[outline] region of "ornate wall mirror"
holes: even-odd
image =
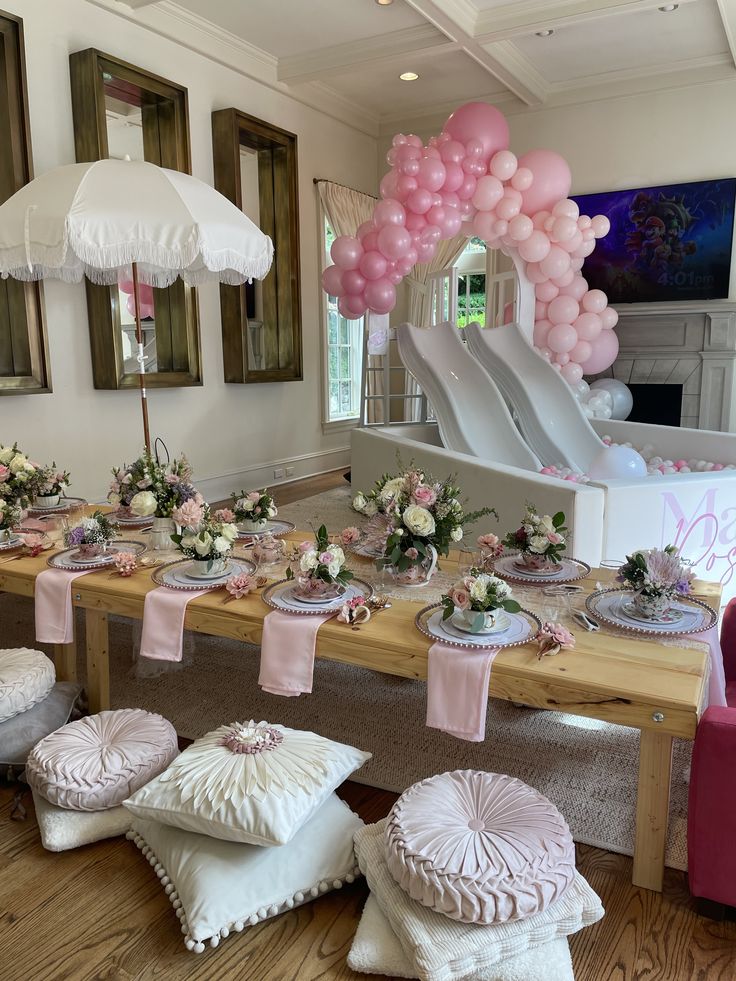
[[[108,158],[146,160],[167,168],[191,173],[187,89],[91,48],[70,55],[70,64],[76,157],[78,162]],[[199,333],[195,290],[179,280],[166,289],[143,288],[143,329],[146,360],[147,384],[151,387],[175,387],[201,384]],[[94,383],[97,389],[115,389],[137,386],[137,373],[134,310],[131,284],[123,283],[121,288],[99,286],[86,282]]]
[[[240,287],[220,285],[225,381],[237,383],[288,381],[302,379],[299,227],[298,208],[297,137],[293,134],[232,108],[212,112],[215,187],[246,213],[274,241],[274,264],[265,280]]]
[[[42,307],[42,289],[39,283],[25,283],[8,279],[0,281],[0,395],[32,394],[51,391],[47,343]],[[4,201],[33,178],[32,160],[26,86],[23,29],[21,19],[0,11],[0,202]]]

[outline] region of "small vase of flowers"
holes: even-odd
[[[254,533],[261,532],[266,529],[269,520],[275,518],[278,512],[273,499],[265,489],[261,491],[252,491],[247,493],[243,491],[231,494],[232,508],[237,522],[238,530],[245,532]]]
[[[237,537],[237,528],[233,523],[223,520],[218,512],[212,513],[208,505],[189,500],[173,511],[173,520],[181,527],[181,531],[170,536],[179,551],[193,561],[187,574],[197,578],[207,579],[226,574],[229,562],[229,556]]]
[[[105,553],[110,543],[115,537],[117,529],[115,524],[102,512],[98,510],[88,517],[83,518],[79,524],[67,531],[64,537],[65,545],[69,548],[76,546],[81,558],[95,558]]]
[[[296,573],[292,567],[288,568],[286,574],[287,579],[296,581],[295,591],[296,595],[308,600],[322,599],[326,600],[335,598],[343,593],[347,584],[353,577],[352,572],[345,568],[345,555],[341,546],[330,543],[326,527],[322,525],[317,531],[314,541],[304,541],[299,546],[299,558]]]
[[[49,466],[38,469],[37,487],[33,503],[34,507],[41,508],[52,508],[58,506],[62,494],[67,490],[70,479],[70,473],[59,469],[54,462]]]
[[[676,598],[689,595],[692,587],[693,571],[685,566],[681,560],[679,551],[674,545],[668,545],[663,549],[654,548],[647,550],[639,550],[626,557],[626,561],[618,570],[616,580],[634,590],[633,604],[639,615],[645,619],[660,620],[666,616]]]
[[[10,539],[11,535],[12,529],[18,525],[21,519],[21,508],[17,505],[0,497],[0,543],[5,543]]]
[[[533,505],[527,504],[524,517],[518,530],[507,534],[502,543],[508,548],[518,552],[519,561],[531,572],[536,573],[553,572],[560,563],[562,554],[566,547],[566,539],[565,514],[560,511],[553,516],[547,515],[539,515]]]
[[[515,613],[521,609],[519,603],[513,599],[511,587],[504,580],[474,567],[468,575],[454,584],[448,593],[442,595],[443,621],[450,619],[458,628],[474,634],[491,633],[496,626],[499,611]]]
[[[0,445],[0,498],[18,505],[22,509],[28,507],[35,496],[38,485],[38,466],[30,461],[26,455],[19,449],[17,442],[10,446]]]

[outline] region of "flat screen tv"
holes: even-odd
[[[736,191],[736,177],[572,196],[584,215],[607,215],[611,223],[610,233],[596,242],[596,249],[585,261],[582,271],[590,287],[605,290],[610,303],[716,299],[728,297]]]

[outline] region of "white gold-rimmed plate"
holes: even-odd
[[[419,631],[432,640],[452,646],[480,649],[493,648],[506,648],[524,645],[535,638],[541,627],[541,621],[532,613],[524,609],[517,613],[508,613],[510,624],[502,631],[489,635],[471,634],[460,630],[450,621],[443,621],[443,605],[433,604],[419,611],[415,619],[415,624]]]
[[[501,611],[496,617],[493,626],[479,631],[473,631],[471,627],[462,619],[457,610],[452,615],[449,620],[453,627],[463,633],[478,637],[494,635],[507,629],[510,625],[509,615],[505,611]]]
[[[49,506],[34,504],[28,508],[29,515],[55,514],[65,513],[71,510],[87,506],[87,499],[74,497],[61,497],[57,505]]]
[[[184,591],[207,591],[217,589],[225,585],[232,577],[240,575],[253,575],[256,570],[255,564],[249,560],[230,557],[225,572],[214,578],[198,578],[187,574],[194,560],[184,558],[156,568],[152,574],[152,579],[156,584],[173,590]]]
[[[117,540],[108,546],[106,552],[99,556],[92,558],[82,559],[72,557],[79,551],[79,546],[72,546],[48,558],[47,563],[49,567],[69,571],[101,569],[113,563],[116,554],[122,552],[131,552],[135,555],[139,555],[145,551],[145,545],[137,541]]]
[[[493,563],[494,573],[505,580],[525,585],[544,585],[569,583],[586,578],[591,572],[590,566],[584,562],[570,557],[563,557],[560,562],[559,568],[552,572],[542,573],[533,573],[526,570],[518,563],[516,554],[502,556]]]
[[[343,594],[331,600],[324,601],[319,605],[309,601],[305,601],[293,595],[294,581],[284,579],[270,585],[263,590],[262,597],[265,603],[274,609],[291,614],[312,615],[319,615],[331,612],[338,612],[344,603],[357,596],[363,596],[367,601],[374,593],[373,587],[368,583],[358,578],[353,578],[347,585]]]
[[[718,617],[716,611],[703,601],[688,597],[683,597],[673,601],[673,609],[683,614],[679,619],[670,622],[647,620],[632,617],[627,608],[632,601],[635,591],[625,588],[614,588],[594,592],[586,598],[586,608],[597,619],[610,626],[644,636],[672,636],[685,635],[707,631],[717,623]]]
[[[150,527],[153,523],[154,517],[144,517],[131,514],[122,514],[118,511],[113,511],[108,516],[110,520],[123,527],[134,528],[139,528]]]
[[[12,550],[21,546],[25,543],[21,536],[11,532],[11,533],[8,539],[0,542],[0,551],[7,551]]]
[[[255,542],[264,537],[269,535],[276,538],[282,537],[295,530],[295,524],[285,520],[278,519],[268,520],[266,527],[262,531],[249,532],[238,530],[238,538],[241,542],[247,540]]]

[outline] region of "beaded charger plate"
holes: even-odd
[[[158,585],[177,591],[208,591],[220,588],[232,577],[240,575],[252,575],[256,570],[255,564],[249,560],[237,558],[230,558],[225,572],[214,578],[199,578],[186,574],[194,560],[184,558],[156,568],[152,573],[152,580]]]
[[[47,563],[48,567],[69,571],[90,570],[103,568],[113,563],[116,554],[123,552],[131,552],[135,555],[139,555],[144,552],[146,547],[143,543],[136,541],[117,540],[108,546],[106,552],[93,558],[82,559],[73,557],[79,552],[79,546],[72,546],[48,558]]]
[[[569,583],[586,578],[591,573],[591,567],[586,563],[576,559],[567,557],[561,559],[559,566],[555,571],[535,574],[526,570],[519,562],[517,554],[505,555],[494,561],[494,573],[505,580],[525,585],[541,585]]]
[[[266,526],[263,530],[254,532],[249,532],[238,530],[238,539],[241,541],[246,541],[256,542],[265,536],[269,535],[276,538],[282,537],[295,530],[295,524],[286,520],[277,519],[273,520],[269,520]]]
[[[8,539],[0,542],[0,552],[16,549],[24,544],[24,540],[21,536],[11,533]]]
[[[35,515],[54,514],[65,513],[73,509],[86,506],[88,503],[86,499],[75,497],[62,497],[57,505],[51,506],[45,506],[33,505],[28,508],[28,514]]]
[[[488,635],[472,635],[460,630],[449,621],[442,621],[444,609],[440,603],[425,607],[416,614],[415,624],[419,631],[431,639],[452,646],[475,649],[508,648],[527,644],[535,638],[541,628],[541,622],[533,613],[524,609],[517,613],[507,614],[511,623],[505,630]]]
[[[262,598],[267,605],[281,612],[298,615],[323,615],[330,612],[338,612],[344,603],[358,596],[362,596],[367,600],[372,596],[374,591],[372,586],[364,580],[353,578],[347,585],[340,595],[331,600],[324,600],[320,606],[311,601],[301,600],[293,595],[295,585],[294,581],[285,579],[271,584],[262,592]]]
[[[147,517],[123,513],[121,515],[120,511],[113,511],[108,516],[112,521],[121,526],[131,528],[141,528],[153,526],[154,517]]]
[[[659,621],[644,619],[631,608],[634,591],[626,588],[613,588],[594,592],[586,598],[586,606],[589,612],[600,621],[610,626],[644,636],[672,636],[685,635],[707,631],[717,623],[717,613],[708,604],[695,598],[683,597],[673,601],[672,606],[675,615]]]

